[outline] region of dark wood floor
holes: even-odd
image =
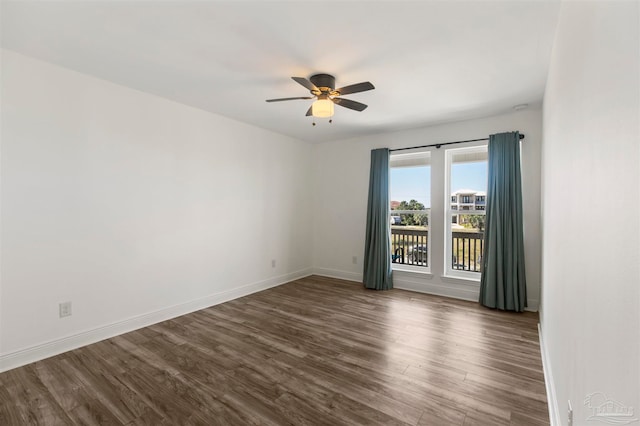
[[[549,425],[537,330],[537,315],[532,313],[516,314],[489,310],[473,303],[397,290],[382,292],[367,291],[355,283],[313,276],[171,320],[0,374],[0,425],[48,424],[185,425],[311,424],[316,425]]]

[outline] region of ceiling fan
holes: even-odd
[[[306,116],[323,117],[332,117],[334,112],[334,104],[354,110],[358,111],[362,111],[368,107],[365,104],[340,97],[343,95],[357,93],[376,88],[369,82],[363,82],[335,89],[335,77],[327,74],[315,74],[308,79],[301,77],[290,77],[295,81],[309,90],[313,96],[269,99],[265,102],[274,102],[303,99],[307,100],[312,99],[316,99],[306,112]]]

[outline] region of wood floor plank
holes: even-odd
[[[6,383],[10,391],[10,397],[8,401],[1,401],[0,406],[13,406],[17,413],[16,417],[21,418],[23,422],[17,424],[67,425],[73,423],[69,417],[68,413],[59,405],[54,397],[41,381],[35,372],[36,367],[49,360],[42,362],[38,362],[1,374],[0,375],[0,383],[3,387]],[[52,357],[50,362],[57,363],[61,357]]]
[[[378,410],[372,409],[368,406],[348,397],[343,394],[328,388],[308,379],[296,377],[292,375],[283,383],[289,390],[306,404],[311,406],[322,414],[318,417],[318,421],[324,421],[324,419],[336,419],[334,424],[355,425],[392,425],[405,426],[407,423],[401,421]]]
[[[258,425],[526,425],[541,426],[549,423],[537,331],[537,313],[514,314],[487,309],[474,303],[398,290],[379,292],[364,289],[359,284],[336,279],[312,276],[151,326],[0,374],[0,425]]]

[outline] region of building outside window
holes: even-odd
[[[462,189],[455,192],[451,197],[452,201],[450,208],[453,210],[460,210],[465,211],[476,210],[484,210],[486,195],[486,193],[482,191],[478,191],[470,189]],[[465,223],[460,221],[459,215],[452,215],[452,223],[458,224],[463,224]],[[459,202],[454,200],[462,200]],[[463,220],[468,218],[464,217]]]

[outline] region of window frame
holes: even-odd
[[[486,216],[486,210],[476,210],[475,196],[472,203],[467,203],[473,205],[473,208],[469,210],[453,209],[451,200],[452,189],[451,187],[453,158],[455,154],[466,153],[488,153],[488,143],[468,147],[452,148],[446,149],[444,154],[445,160],[445,203],[444,208],[445,212],[444,217],[444,256],[443,275],[446,277],[475,281],[480,282],[481,272],[459,270],[452,267],[453,245],[453,233],[452,226],[453,216],[458,216],[457,224],[460,214],[469,215],[477,215]],[[485,200],[483,206],[487,205],[486,193],[484,194]],[[456,196],[459,202],[461,198],[459,194]]]
[[[387,221],[390,243],[390,250],[392,250],[393,240],[392,233],[391,216],[403,214],[427,214],[427,258],[426,260],[427,266],[411,265],[412,264],[391,262],[392,270],[418,273],[423,274],[432,274],[432,240],[431,211],[431,206],[421,210],[391,210],[390,204],[388,207],[389,217]],[[433,180],[431,158],[431,150],[418,150],[407,153],[397,154],[390,153],[390,164],[389,171],[390,175],[393,168],[391,165],[393,157],[399,157],[410,158],[411,156],[428,158],[428,164],[411,166],[397,166],[394,168],[417,167],[429,167],[430,182]],[[391,200],[391,186],[390,184],[389,191],[389,201],[411,201],[409,200]],[[425,187],[429,192],[429,196],[431,196],[431,187],[425,183]],[[392,257],[395,253],[391,251]],[[404,255],[408,256],[409,252]]]

